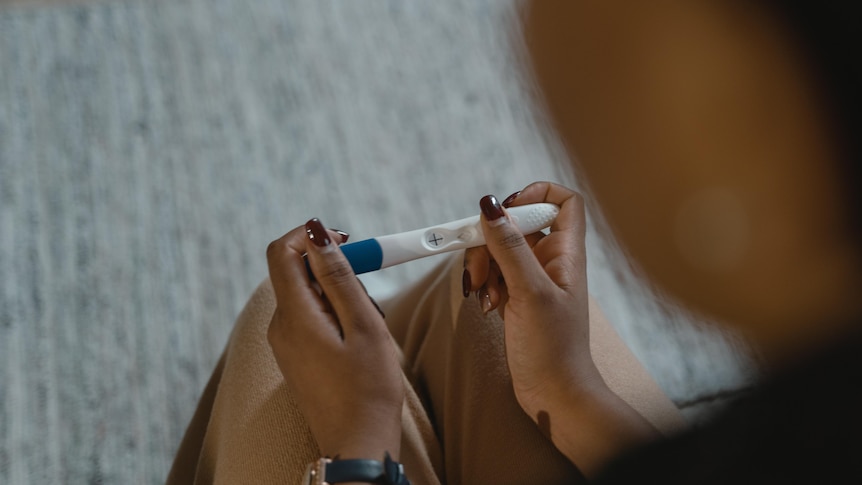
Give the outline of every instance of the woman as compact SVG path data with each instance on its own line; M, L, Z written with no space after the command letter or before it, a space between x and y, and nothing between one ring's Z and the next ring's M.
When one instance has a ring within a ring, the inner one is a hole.
M836 104L834 80L858 80L852 57L835 56L831 48L841 43L843 17L827 18L828 5L809 11L765 3L665 0L658 2L532 2L525 14L525 32L533 67L555 123L620 240L653 283L673 297L744 332L761 355L768 378L750 397L702 430L684 431L673 407L614 334L588 296L585 267L583 199L570 190L550 183L534 183L501 203L489 196L480 201L487 246L466 252L463 266L449 264L385 307L385 322L336 249L342 237L313 219L273 243L268 250L271 285L264 283L246 308L184 440L168 481L291 481L320 456L381 461L392 483L403 483L387 457L401 462L412 483L569 483L587 478L614 484L651 478L661 483L817 480L860 473L852 464L860 449L860 262L858 218L851 200L858 180L854 141L856 105ZM504 206L545 201L562 206L550 235L520 235L508 221ZM308 281L302 259L305 252L325 297ZM477 292L480 304L452 298Z

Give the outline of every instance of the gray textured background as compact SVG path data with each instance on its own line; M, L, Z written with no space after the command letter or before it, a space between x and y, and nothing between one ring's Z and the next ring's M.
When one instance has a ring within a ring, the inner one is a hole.
M0 483L161 483L200 392L246 297L266 274L264 248L269 241L314 215L360 239L477 214L477 198L489 192L502 197L535 179L551 179L575 186L560 150L529 101L531 89L511 39L516 9L511 1L403 2L399 1L179 0L87 3L80 5L0 6ZM736 347L713 333L689 327L686 316L659 306L635 281L617 250L594 227L589 236L591 288L626 340L673 399L696 421L753 376ZM368 281L381 294L427 269L435 261L422 261L374 274Z

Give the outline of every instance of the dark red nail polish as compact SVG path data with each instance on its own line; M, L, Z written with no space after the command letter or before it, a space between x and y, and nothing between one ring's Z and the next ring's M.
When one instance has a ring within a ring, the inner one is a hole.
M465 298L469 297L471 286L472 286L470 272L465 268L462 277L462 293Z
M349 233L346 232L338 229L330 229L333 231L339 234L341 238L341 242L342 244L347 242L349 238Z
M518 191L510 195L505 199L504 200L501 205L506 208L510 207L511 205L519 195L520 195L521 191Z
M325 247L331 244L328 234L320 220L316 218L312 218L304 225L309 239L318 247Z
M480 208L483 214L488 221L494 221L504 216L503 211L497 199L492 195L485 195L480 201Z

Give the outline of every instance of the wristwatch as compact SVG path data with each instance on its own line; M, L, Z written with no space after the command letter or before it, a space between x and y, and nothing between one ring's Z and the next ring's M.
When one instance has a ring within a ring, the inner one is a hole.
M339 460L333 460L329 458L321 458L309 464L301 485L327 485L348 482L358 482L385 485L411 485L404 473L403 465L392 460L387 452L384 461L361 459Z

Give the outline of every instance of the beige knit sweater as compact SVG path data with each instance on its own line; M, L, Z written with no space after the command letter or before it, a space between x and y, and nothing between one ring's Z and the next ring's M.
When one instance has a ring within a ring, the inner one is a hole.
M583 480L577 469L555 448L517 404L506 365L501 321L495 312L483 316L474 298L464 299L461 294L461 258L455 256L407 290L382 304L395 342L402 350L404 375L408 390L403 409L403 432L401 458L412 484L486 484L575 483ZM307 464L318 457L317 447L277 367L265 335L276 302L268 279L259 286L238 318L231 339L206 388L176 456L167 484L298 484ZM625 345L594 302L590 305L593 358L609 386L660 430L669 434L685 425L681 415Z

